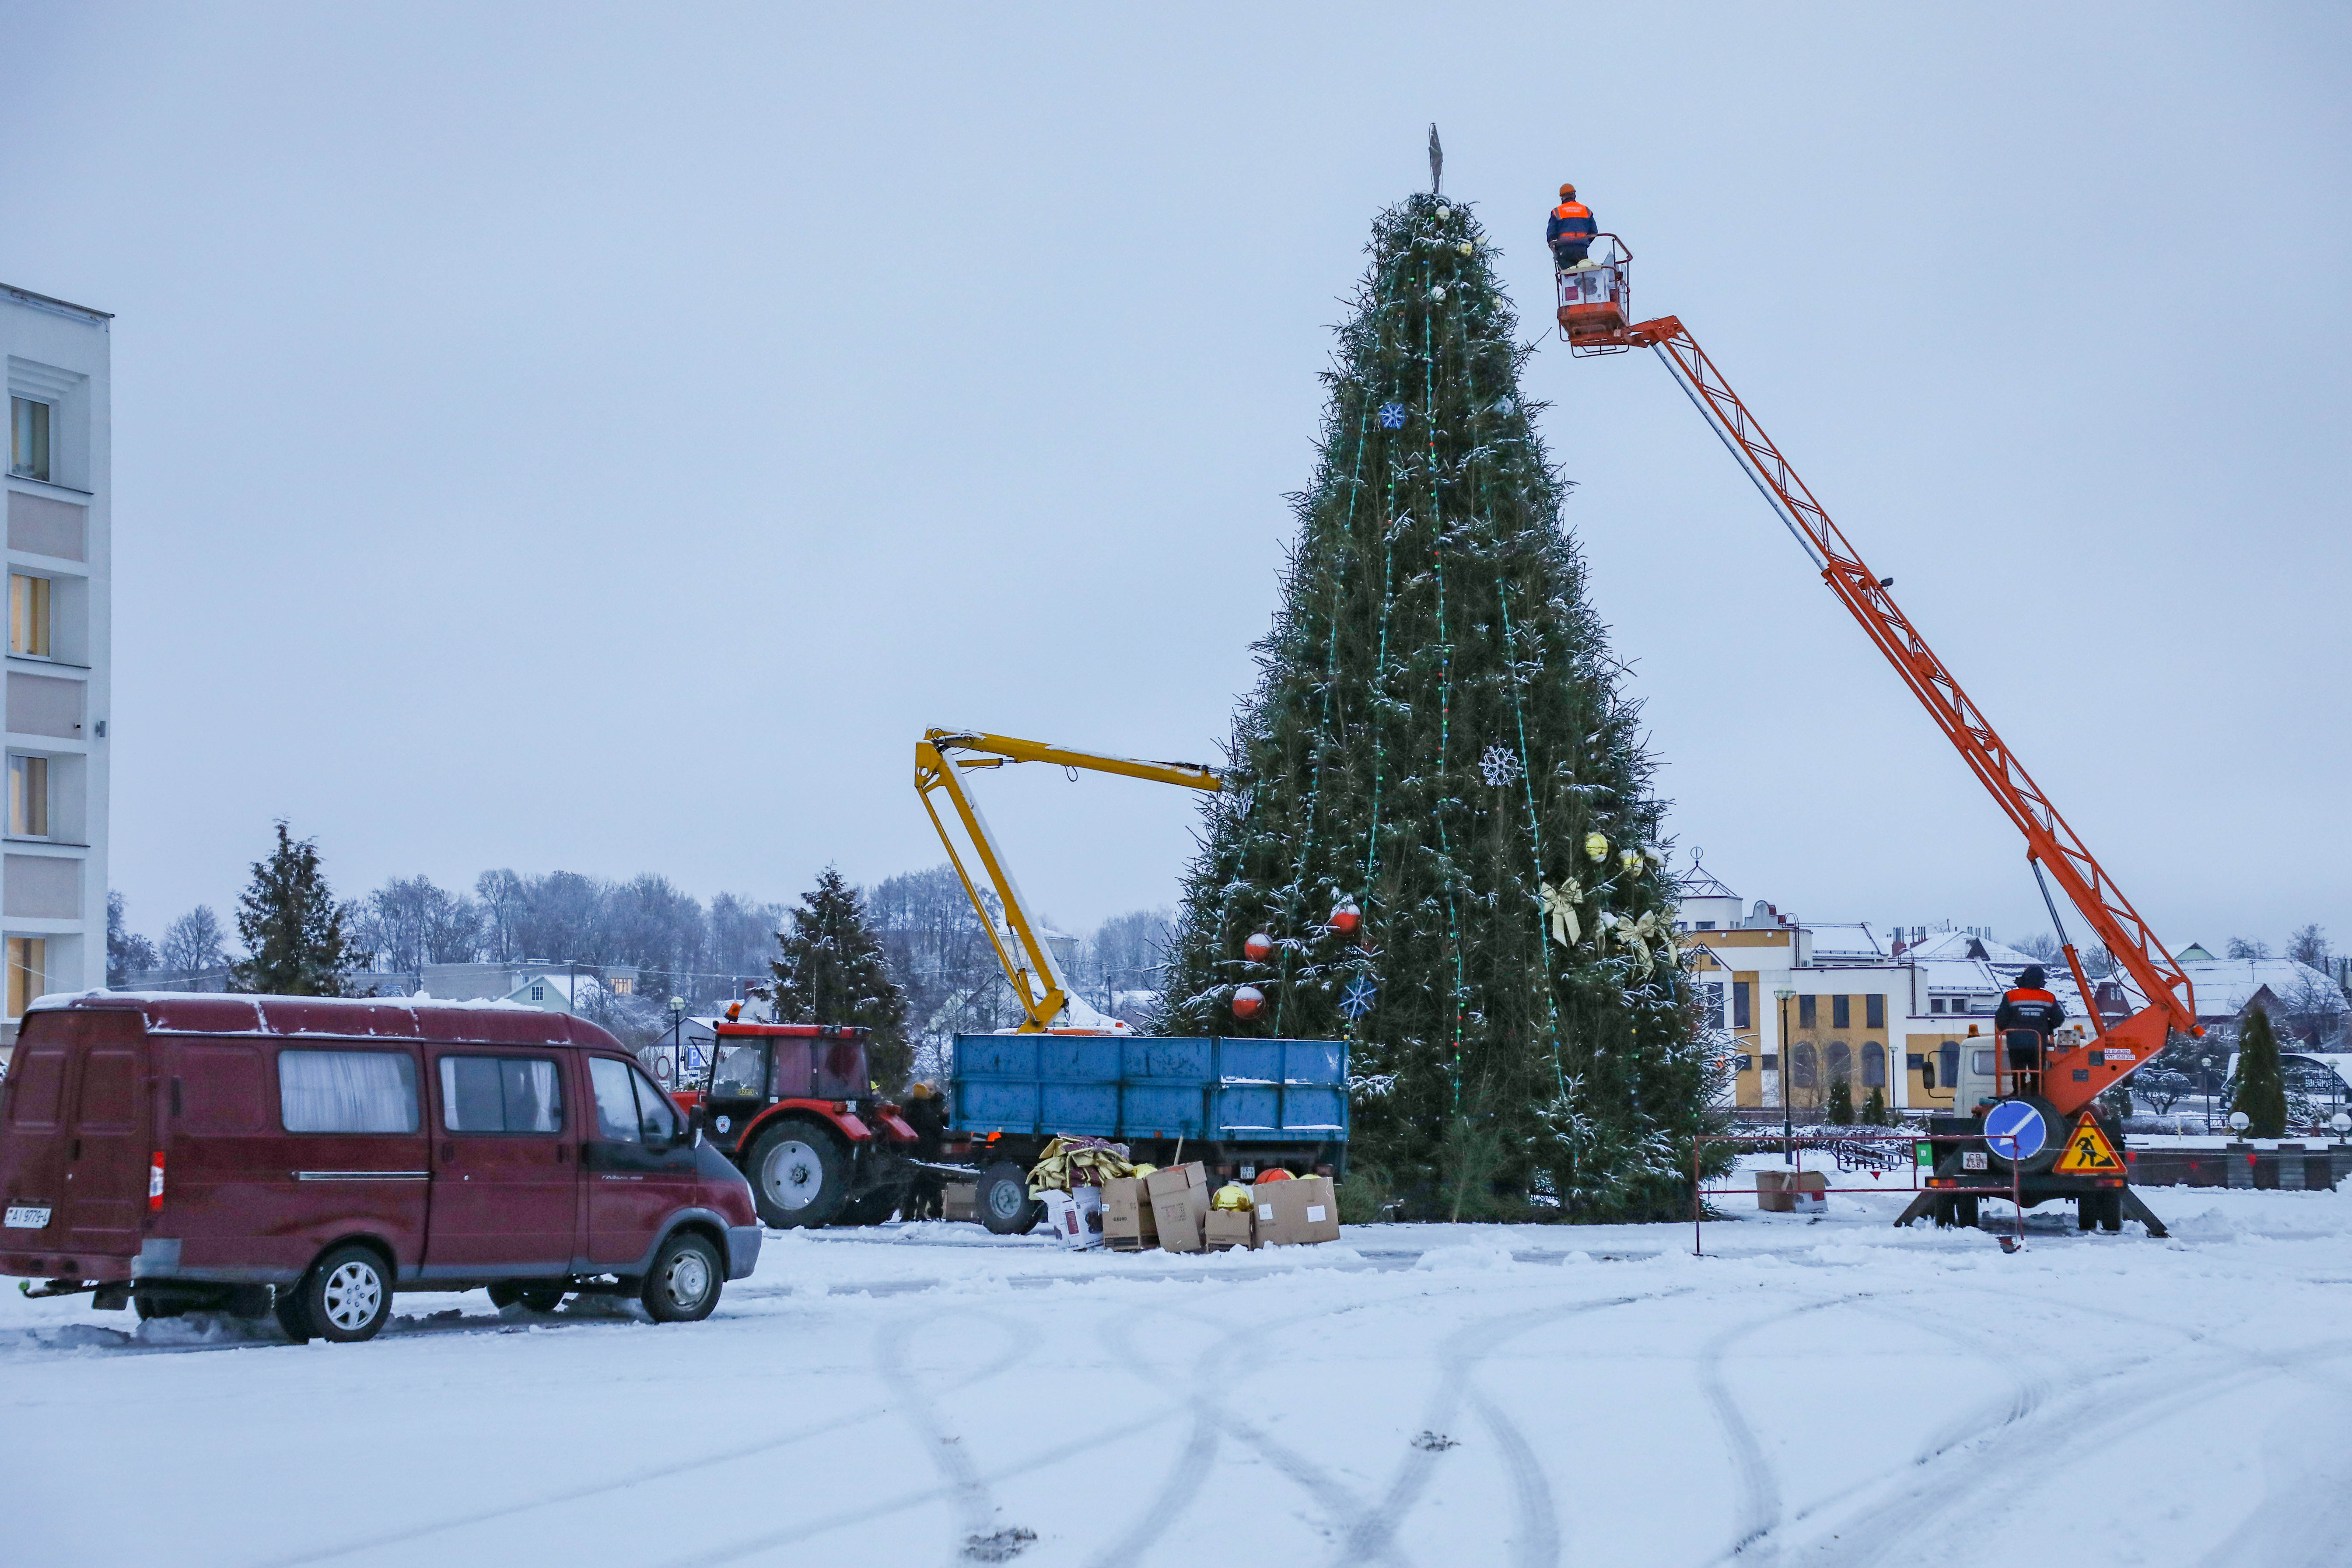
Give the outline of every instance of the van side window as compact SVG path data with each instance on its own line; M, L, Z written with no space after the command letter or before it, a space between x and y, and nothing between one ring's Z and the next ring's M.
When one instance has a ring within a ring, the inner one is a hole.
M545 1059L446 1055L438 1061L444 1123L447 1131L472 1133L551 1133L562 1131L561 1081L556 1063Z
M286 1050L279 1053L278 1067L282 1122L288 1132L374 1133L415 1133L420 1129L416 1062L405 1053L352 1050Z
M266 1121L264 1080L259 1048L250 1046L197 1041L179 1046L173 1073L178 1086L178 1126L190 1133L219 1135L257 1134L264 1131Z
M592 1057L589 1063L598 1125L597 1137L606 1142L635 1143L640 1142L637 1110L631 1082L632 1075L625 1064L601 1057Z

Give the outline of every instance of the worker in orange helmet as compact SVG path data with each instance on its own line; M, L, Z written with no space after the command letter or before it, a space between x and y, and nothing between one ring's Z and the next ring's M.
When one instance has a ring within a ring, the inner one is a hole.
M2066 1016L2063 1005L2054 994L2046 989L2046 973L2040 964L2030 964L2019 973L2015 986L2006 993L1995 1013L1994 1028L2008 1054L2008 1066L2018 1078L2019 1092L2038 1091L2043 1049Z
M1576 200L1576 186L1564 183L1559 188L1559 205L1552 210L1547 230L1547 241L1554 257L1556 270L1566 271L1585 260L1588 247L1599 231L1590 208Z

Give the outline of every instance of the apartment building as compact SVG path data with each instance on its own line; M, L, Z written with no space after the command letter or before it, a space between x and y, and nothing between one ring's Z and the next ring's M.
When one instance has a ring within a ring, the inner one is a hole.
M102 984L105 973L110 610L110 314L0 284L0 350L5 350L9 408L5 515L10 621L4 703L8 796L5 852L0 852L0 931L5 931L6 978L0 1061L12 1047L26 1005L35 995Z

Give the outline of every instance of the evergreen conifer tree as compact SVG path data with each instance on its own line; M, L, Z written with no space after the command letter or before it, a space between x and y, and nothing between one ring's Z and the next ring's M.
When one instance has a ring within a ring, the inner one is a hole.
M1421 195L1379 215L1352 318L1340 328L1314 479L1300 496L1281 605L1227 745L1228 789L1206 804L1201 848L1188 874L1161 1023L1171 1032L1352 1038L1353 1161L1427 1215L1511 1212L1530 1194L1549 1194L1573 1217L1631 1217L1687 1211L1693 1135L1708 1127L1722 1066L1699 1042L1696 1011L1671 930L1677 907L1636 712L1585 591L1585 567L1559 517L1564 489L1530 424L1513 313L1493 273L1496 253L1467 206ZM1236 992L1249 985L1265 997L1254 1016L1237 1016ZM1258 931L1276 943L1263 963L1244 951Z
M1862 1114L1863 1124L1874 1126L1885 1125L1888 1121L1887 1109L1884 1089L1874 1086L1866 1097Z
M2249 1118L2248 1137L2278 1138L2285 1133L2288 1112L2282 1062L2274 1032L2265 1011L2258 1006L2250 1011L2241 1029L2238 1062L2229 1086L2229 1102L2231 1111L2244 1111Z
M1855 1121L1850 1079L1841 1073L1832 1079L1826 1106L1825 1119L1833 1125L1843 1126L1853 1125Z
M253 879L241 897L235 921L248 955L232 967L231 984L236 991L291 995L341 995L353 959L345 948L344 910L336 905L320 868L314 840L292 841L286 822L276 823L277 847L266 860L252 865Z
M862 897L834 868L827 867L789 916L790 928L779 933L782 955L771 964L776 980L770 991L779 1022L854 1026L867 1028L869 1068L875 1082L892 1091L904 1082L912 1066L912 1052L904 1029L907 1002L888 971L880 937L868 923Z

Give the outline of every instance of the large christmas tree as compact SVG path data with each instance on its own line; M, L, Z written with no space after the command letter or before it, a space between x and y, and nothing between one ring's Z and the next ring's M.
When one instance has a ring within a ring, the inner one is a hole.
M1189 873L1163 1021L1171 1032L1352 1038L1355 1170L1433 1217L1505 1215L1549 1196L1570 1217L1640 1217L1687 1212L1693 1135L1707 1127L1716 1078L1671 930L1675 908L1648 758L1559 510L1563 492L1521 397L1515 316L1493 273L1496 252L1467 206L1428 194L1380 215L1353 316L1340 330L1316 476L1302 496L1282 605L1229 743L1230 789L1208 803L1202 849Z

